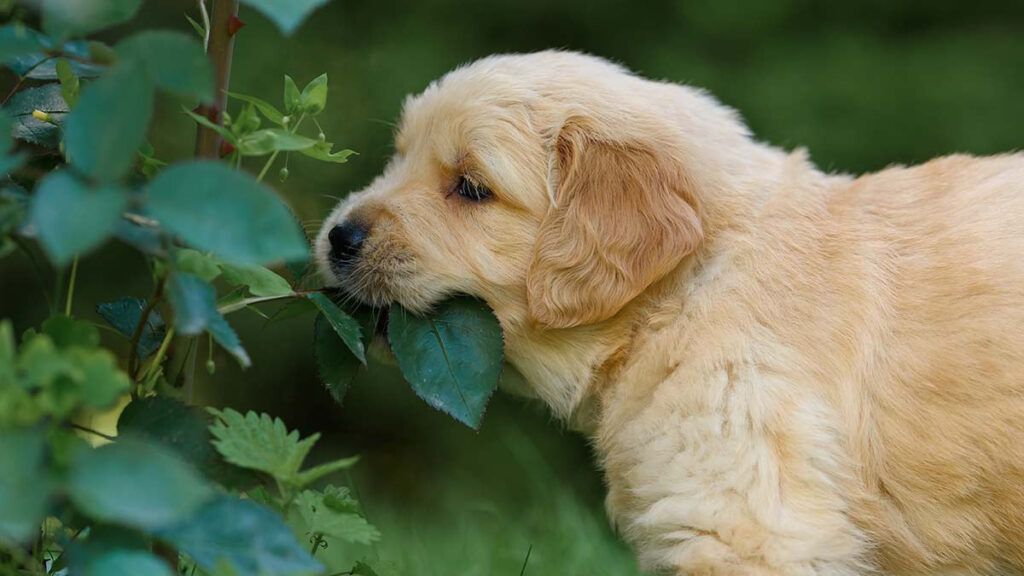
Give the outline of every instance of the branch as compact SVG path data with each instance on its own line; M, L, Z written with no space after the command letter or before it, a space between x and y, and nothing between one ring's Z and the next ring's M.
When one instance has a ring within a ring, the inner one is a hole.
M215 91L212 105L201 105L200 113L216 123L221 124L227 101L227 92L229 87L234 38L229 25L232 19L237 17L239 0L212 0L212 12L209 30L208 55L214 65L215 77ZM220 149L221 137L214 130L200 125L197 130L195 156L202 158L218 158Z

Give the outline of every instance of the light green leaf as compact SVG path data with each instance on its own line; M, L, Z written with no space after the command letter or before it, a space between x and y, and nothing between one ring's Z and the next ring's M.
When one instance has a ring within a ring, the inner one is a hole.
M288 75L284 75L284 85L283 100L287 114L293 114L299 111L301 106L301 95L297 86L293 79Z
M158 532L157 536L187 554L206 572L217 573L218 565L223 561L239 574L255 576L294 576L298 574L320 573L324 568L314 560L277 515L259 504L229 496L221 496L187 520Z
M165 91L198 99L205 102L213 101L214 83L212 66L204 51L201 43L186 34L172 31L150 31L139 32L119 43L115 49L121 58L138 60L140 67L157 87Z
M217 343L234 356L241 366L247 367L252 363L237 335L217 309L216 294L214 288L197 276L181 273L172 273L167 283L168 297L175 311L176 329L180 335L194 335L205 331L209 332Z
M283 123L283 114L275 107L262 99L234 92L227 92L228 96L252 104L270 121L281 126Z
M212 442L228 463L267 473L282 482L292 484L296 482L303 462L312 447L319 438L319 433L300 440L298 431L288 431L282 421L265 414L257 414L251 411L244 416L231 408L220 411L210 408L209 412L217 418L209 429L216 439Z
M121 218L127 202L127 193L118 187L106 186L91 189L66 170L52 173L41 182L31 202L29 220L35 228L43 247L52 261L58 266L64 266L77 254L84 254L103 243L113 232L116 225Z
M0 62L35 52L43 48L38 35L34 31L19 23L15 23L0 26Z
M64 349L72 347L97 348L100 343L100 337L98 329L90 322L83 320L79 320L66 316L52 316L43 322L41 326L41 332L49 337L58 349Z
M305 295L321 312L326 320L350 350L361 363L365 364L365 351L360 327L358 322L342 310L324 294L318 291Z
M171 452L156 444L136 438L123 438L114 443L77 453L68 482L69 496L78 508L94 519L149 530L161 528L189 517L214 496L214 492L196 472Z
M86 564L81 573L85 576L174 576L174 572L170 568L165 561L148 552L139 550L113 550L99 555Z
M346 149L335 152L332 151L334 145L329 142L318 142L313 147L307 148L300 151L302 154L321 161L335 163L343 163L347 162L347 158L357 153L352 150Z
M261 156L277 151L300 151L315 146L319 141L296 134L280 128L270 128L256 131L242 136L238 138L237 149L244 156Z
M469 297L461 296L442 303L427 317L415 316L397 304L393 304L389 316L389 339L401 371L416 393L430 405L452 416L457 420L475 429L479 428L488 402L499 382L503 358L503 339L500 325L493 313L483 302Z
M257 182L249 175L235 171L220 163L204 161L194 161L175 165L161 172L149 183L146 212L167 230L182 237L188 243L199 250L208 251L230 263L244 265L307 259L309 249L304 233L292 213L273 191Z
M258 10L277 25L286 36L292 34L312 11L325 4L330 0L243 0L244 3Z
M110 0L96 1L74 0L42 0L43 30L49 35L59 40L63 40L71 36L83 36L127 21L134 17L143 0Z
M229 130L221 125L211 121L207 118L183 107L184 113L200 124L215 131L225 139L233 144L237 144L237 137Z
M65 142L70 163L86 175L103 182L112 182L126 175L135 161L137 149L144 143L153 105L153 88L145 74L137 66L127 62L121 62L85 88L74 111L69 115L65 124Z
M56 61L55 70L58 77L61 88L61 95L69 107L74 107L78 100L80 88L80 82L78 77L76 77L68 60L61 58Z
M379 531L365 520L358 512L358 505L349 495L347 489L329 486L322 491L305 490L296 497L293 505L297 510L301 528L304 533L311 535L317 535L346 542L360 544L369 544L381 538Z
M114 301L98 304L97 313L119 332L128 339L132 338L147 304L146 300L133 297L126 297ZM137 354L140 359L144 359L156 352L163 340L166 333L166 328L164 320L156 310L151 310L143 327L138 344Z
M173 260L178 271L184 273L196 275L206 282L211 282L221 274L220 264L218 260L212 256L189 248L178 248L173 251Z
M46 437L41 429L0 431L0 541L27 542L38 534L40 524L48 511L52 482L45 467Z
M359 456L352 457L331 461L321 464L300 472L295 483L298 486L302 487L310 485L320 479L324 477L339 471L349 469L358 462Z
M223 279L231 285L241 285L247 287L250 294L259 297L277 296L292 293L292 288L288 281L272 271L262 266L237 266L221 262L220 267L223 272Z
M303 112L311 116L316 116L325 109L328 92L328 75L325 73L312 80L303 90L300 97L302 113Z
M348 389L355 377L360 366L359 361L322 315L315 320L315 329L314 346L316 362L319 376L335 401L341 404Z

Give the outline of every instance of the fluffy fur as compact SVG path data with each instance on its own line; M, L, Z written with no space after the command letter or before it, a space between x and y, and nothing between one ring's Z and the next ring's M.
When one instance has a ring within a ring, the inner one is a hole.
M597 58L561 51L487 58L452 72L407 102L396 138L396 154L380 178L338 205L318 238L317 253L327 277L363 301L379 304L394 300L419 312L456 290L482 297L494 308L506 332L507 357L554 412L590 431L607 478L609 515L649 570L698 575L992 574L1024 567L1024 156L954 156L856 178L823 174L799 150L790 154L754 140L736 114L699 90L640 78ZM329 261L326 232L349 217L373 224L359 258L342 270ZM463 174L493 189L494 198L478 204L451 192Z

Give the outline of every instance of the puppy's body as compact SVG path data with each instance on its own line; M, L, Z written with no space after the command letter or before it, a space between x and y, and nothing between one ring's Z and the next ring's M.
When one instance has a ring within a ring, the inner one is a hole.
M800 152L789 155L754 141L730 111L693 89L643 80L595 58L551 52L489 59L454 72L407 105L397 155L382 178L338 207L317 243L323 266L356 296L371 301L395 300L421 310L450 290L485 297L504 325L508 357L558 415L577 420L591 432L607 475L609 514L648 568L683 574L990 574L1002 569L1024 570L1024 175L1022 155L981 159L958 156L854 179L822 174ZM342 221L368 221L370 230L355 263L332 257L326 231ZM487 203L452 199L451 189L467 174L494 190Z

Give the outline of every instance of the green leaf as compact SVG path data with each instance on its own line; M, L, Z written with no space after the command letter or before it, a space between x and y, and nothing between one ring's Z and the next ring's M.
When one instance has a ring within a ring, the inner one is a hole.
M56 69L57 58L42 51L38 51L7 60L5 64L13 71L20 76L37 80L58 80ZM91 78L99 76L107 67L84 60L91 58L90 45L99 44L95 42L74 41L64 43L61 50L66 55L83 59L79 60L74 58L69 60L72 71L78 78ZM49 40L38 34L41 44L50 44Z
M195 335L205 331L209 332L217 343L234 356L241 366L248 367L251 362L237 335L217 309L216 294L214 288L197 276L181 273L172 273L167 284L168 297L175 311L176 328L181 335Z
M293 114L299 111L301 106L301 95L295 82L289 75L285 75L284 80L284 89L283 98L285 109L288 114Z
M243 0L244 3L258 10L277 25L285 35L289 35L295 31L311 12L327 3L330 0Z
M262 266L237 266L221 262L220 267L223 272L223 279L231 285L241 285L247 287L250 294L259 297L265 297L282 295L292 293L292 288L288 281L272 271Z
M157 87L164 91L189 97L194 97L204 102L212 101L214 94L214 82L212 66L203 49L202 44L190 36L179 32L150 30L138 33L119 43L116 48L118 55L125 59L134 59L141 63L140 67Z
M183 107L184 114L186 114L199 124L215 131L225 139L233 144L237 144L237 137L229 130L221 125L211 121L207 118Z
M300 472L295 483L298 486L302 487L310 485L324 477L339 471L349 469L358 462L360 456L353 456L347 458L331 461L321 464Z
M154 443L135 438L125 438L93 450L85 450L77 454L68 481L68 493L75 505L86 514L99 521L115 523L147 530L158 529L189 517L213 497L214 492L196 472L170 451Z
M296 497L293 505L297 511L303 533L311 535L318 535L351 543L362 544L369 544L381 538L379 531L365 520L358 512L358 505L349 495L347 489L329 486L322 491L305 490Z
M302 154L321 161L335 163L346 163L349 156L356 154L353 150L346 149L335 152L332 151L334 145L329 142L318 142L313 147L301 150Z
M174 572L170 568L165 561L148 552L137 550L112 550L97 556L85 565L83 571L77 572L86 576L174 576Z
M452 416L459 421L475 429L479 428L488 402L500 379L503 356L503 340L500 326L492 311L481 301L460 295L443 303L428 317L416 317L397 304L393 304L389 316L389 339L401 372L419 396L432 406Z
M144 537L139 532L118 526L98 524L90 526L88 531L80 534L79 538L62 543L66 550L68 568L71 574L77 575L87 573L91 565L105 555L115 553L148 553L150 546Z
M324 294L318 291L305 295L321 312L326 320L355 356L361 363L365 364L365 351L360 327L358 322L342 310Z
M262 99L234 92L227 92L228 96L251 104L255 106L265 118L279 126L283 124L283 114L275 107Z
M319 141L307 137L295 134L281 128L274 128L260 130L238 137L237 150L244 156L261 156L277 151L300 151L315 146Z
M289 432L282 421L265 414L257 414L251 411L244 416L231 408L220 411L210 408L209 412L217 419L209 428L215 439L213 443L227 462L242 467L267 473L282 482L292 484L296 482L302 463L319 437L319 433L300 440L298 430Z
M312 80L303 90L300 97L302 113L303 112L311 116L316 116L325 109L328 92L328 75L325 73Z
M70 36L83 36L127 21L134 17L143 0L112 0L94 1L72 0L42 0L43 29L49 35L59 40L63 40Z
M43 47L36 33L22 24L17 23L0 26L0 62L41 50Z
M52 482L45 467L46 437L41 429L0 431L0 541L27 542L39 533L39 525L48 512Z
M73 347L96 348L100 343L100 337L98 329L88 321L78 320L65 316L53 316L44 321L41 326L41 332L50 337L57 349L65 349Z
M147 304L146 300L133 297L126 297L114 301L98 304L97 313L126 338L131 339ZM144 359L155 353L161 344L166 333L166 328L164 320L156 310L151 310L143 327L139 340L137 354L140 359Z
M197 514L175 526L158 531L156 535L190 556L205 571L213 573L220 562L225 562L239 574L258 576L293 576L297 574L318 573L324 568L309 555L290 530L276 514L254 502L223 495L200 509Z
M315 320L315 330L314 347L318 374L326 387L336 402L341 404L348 389L357 374L360 364L358 360L321 314Z
M115 181L126 175L136 159L136 151L144 142L153 107L153 88L145 74L135 65L129 62L121 62L99 79L91 83L83 90L75 110L69 115L65 124L65 143L70 162L86 175L102 182Z
M249 175L235 171L220 163L195 160L170 167L155 177L148 186L147 213L168 230L178 235L195 248L210 252L233 264L263 264L278 260L308 259L309 248L304 233L292 213L273 191L257 182Z
M77 254L84 254L102 244L113 232L127 204L127 193L118 187L104 186L92 189L73 176L68 170L51 173L41 182L31 202L30 211L30 221L35 228L43 247L52 261L58 266L64 266Z
M12 134L14 138L32 143L45 148L57 148L61 139L61 132L57 125L63 121L69 109L61 94L61 86L55 82L17 92L4 107L4 111L9 115L14 124ZM47 113L53 122L43 122L32 116L34 109Z
M206 282L211 282L221 274L220 264L216 258L193 249L183 248L178 248L173 251L173 260L178 271L185 273L196 275Z
M72 68L68 60L62 58L57 60L55 67L55 71L58 77L61 88L61 93L62 97L69 107L75 106L79 97L80 85L79 78L75 76Z

